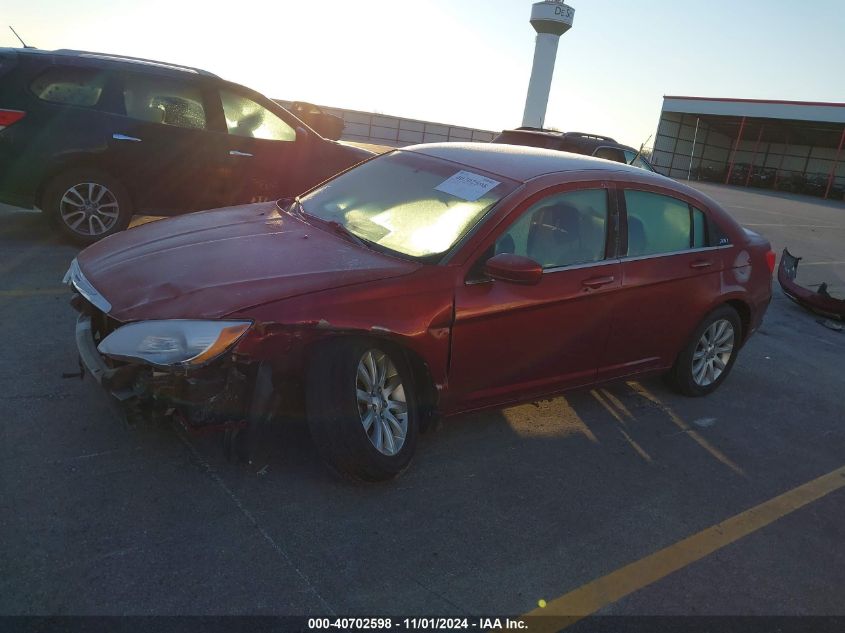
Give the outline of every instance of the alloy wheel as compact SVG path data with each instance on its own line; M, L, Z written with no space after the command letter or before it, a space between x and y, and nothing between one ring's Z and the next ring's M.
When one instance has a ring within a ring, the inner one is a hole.
M358 364L356 379L357 402L362 425L370 441L377 450L387 456L397 455L404 444L408 429L408 407L403 383L396 367L387 354L377 349L371 349L364 353Z
M98 183L87 182L77 184L66 190L60 201L60 213L62 221L69 228L80 235L93 236L103 235L113 228L119 218L119 206L116 195L108 188Z
M702 387L706 387L714 383L725 370L733 354L735 333L733 325L728 319L720 319L713 322L704 332L699 340L692 357L692 376L696 384Z

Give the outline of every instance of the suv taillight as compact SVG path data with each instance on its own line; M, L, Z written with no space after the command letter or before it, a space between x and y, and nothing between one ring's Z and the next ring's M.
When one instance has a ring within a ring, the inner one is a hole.
M775 251L769 250L766 254L766 259L767 265L770 271L770 275L774 273L776 257Z
M0 131L22 119L27 114L23 111L17 110L0 109Z

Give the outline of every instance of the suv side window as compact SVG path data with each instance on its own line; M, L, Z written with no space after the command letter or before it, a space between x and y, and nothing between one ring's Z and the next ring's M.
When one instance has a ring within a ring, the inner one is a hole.
M92 107L97 105L102 95L107 79L106 73L99 69L76 67L53 67L38 75L34 81L30 84L30 88L36 97L46 102L65 105Z
M151 75L133 75L125 77L123 92L126 115L132 118L155 123L193 129L203 129L206 125L206 116L201 89L192 83Z
M623 153L620 149L612 147L600 147L594 151L593 156L595 157L609 160L622 163L626 163Z
M604 188L561 193L552 195L532 205L495 243L495 254L511 253L531 258L546 268L552 268L601 261L605 256L608 212L607 192Z
M628 239L627 256L638 256L669 253L709 246L708 223L704 212L689 205L685 202L668 196L644 191L625 190L624 194L627 211Z
M252 100L244 96L228 90L221 90L220 92L225 119L229 134L242 137L289 142L295 142L297 131L274 113Z

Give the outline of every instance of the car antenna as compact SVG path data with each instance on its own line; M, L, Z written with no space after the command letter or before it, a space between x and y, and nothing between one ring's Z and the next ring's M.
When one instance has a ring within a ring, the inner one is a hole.
M642 143L638 151L628 164L631 165L636 161L636 159L640 157L644 148L646 143L651 139L652 135L649 135L645 142Z
M15 36L21 43L24 49L31 49L36 48L32 46L28 46L20 36L10 24L9 26L10 30L12 31Z

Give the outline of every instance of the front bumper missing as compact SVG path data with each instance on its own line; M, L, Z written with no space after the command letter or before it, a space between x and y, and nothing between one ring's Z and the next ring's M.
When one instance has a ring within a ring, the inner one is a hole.
M225 358L196 370L159 370L141 363L135 364L130 363L111 366L97 348L92 320L88 314L82 313L77 320L75 335L80 364L83 374L88 374L111 396L111 403L120 405L125 414L132 413L132 417L146 418L163 414L166 410L176 414L179 421L190 430L218 430L243 424L251 373L246 365L235 364Z
M799 285L795 280L797 273L798 264L801 258L794 256L785 248L782 254L778 272L778 281L785 295L803 307L817 314L830 318L845 320L845 300L836 299L827 293L827 284L822 284L815 292Z
M125 401L140 394L131 385L139 368L130 365L114 368L107 365L98 351L93 334L91 319L87 314L81 314L78 318L76 326L75 337L80 363L84 371L88 374L102 387L119 401Z

